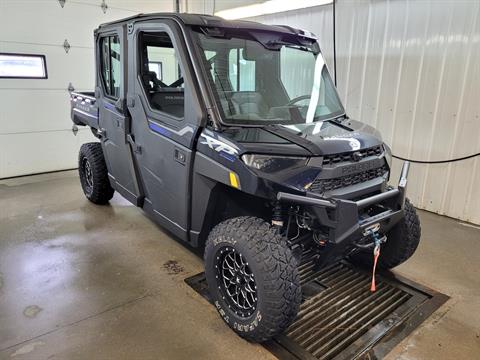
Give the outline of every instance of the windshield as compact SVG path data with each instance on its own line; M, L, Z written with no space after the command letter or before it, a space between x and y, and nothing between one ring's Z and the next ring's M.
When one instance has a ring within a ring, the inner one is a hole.
M284 41L262 39L262 43L243 34L238 37L213 37L198 32L198 43L204 55L204 61L211 86L214 91L216 99L220 106L224 122L237 125L298 124L332 119L344 114L344 110L328 72L324 59L318 50L318 46L291 43Z

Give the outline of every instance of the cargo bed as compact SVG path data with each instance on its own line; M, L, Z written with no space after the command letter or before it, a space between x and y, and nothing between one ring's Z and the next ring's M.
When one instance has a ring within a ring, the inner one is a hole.
M71 116L72 120L76 125L85 126L89 126L95 129L98 129L98 106L97 106L94 92L71 92Z

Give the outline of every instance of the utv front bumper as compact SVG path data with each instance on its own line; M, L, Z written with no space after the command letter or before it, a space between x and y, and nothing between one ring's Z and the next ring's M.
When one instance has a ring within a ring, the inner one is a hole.
M313 194L308 194L304 196L281 192L277 193L277 199L281 202L303 206L314 214L315 219L319 226L328 229L328 239L327 244L328 250L322 259L322 263L329 263L339 257L344 256L349 249L355 248L355 243L363 238L372 230L385 233L403 217L403 210L405 202L407 181L409 169L409 162L404 162L397 188L390 188L383 192L355 201L334 198L330 199L322 199ZM369 215L365 210L374 206L378 207L373 216Z

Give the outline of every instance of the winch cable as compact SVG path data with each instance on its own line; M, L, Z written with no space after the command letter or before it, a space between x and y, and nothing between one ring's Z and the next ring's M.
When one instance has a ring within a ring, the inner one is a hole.
M457 162L473 158L479 156L480 156L480 152L457 158L446 160L431 160L433 161L421 160L409 159L395 155L392 154L392 157L399 160L413 162L411 163L428 164L439 164Z

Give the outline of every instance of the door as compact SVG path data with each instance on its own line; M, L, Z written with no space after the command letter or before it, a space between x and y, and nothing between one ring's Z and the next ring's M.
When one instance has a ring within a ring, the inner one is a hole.
M157 222L171 231L184 240L188 240L190 209L190 179L192 159L192 147L200 122L204 115L195 91L196 83L179 27L166 19L165 21L146 24L137 23L133 32L129 37L129 43L133 47L131 61L135 63L129 82L128 104L132 119L132 133L136 147L142 150L135 153L145 195L144 209L153 213Z
M139 189L135 175L132 152L127 140L127 131L129 122L128 113L125 104L125 93L126 89L124 72L127 67L126 46L122 26L100 34L97 39L97 84L96 93L99 109L99 125L102 136L103 149L105 156L110 179L113 187L131 202L138 205L139 201Z

